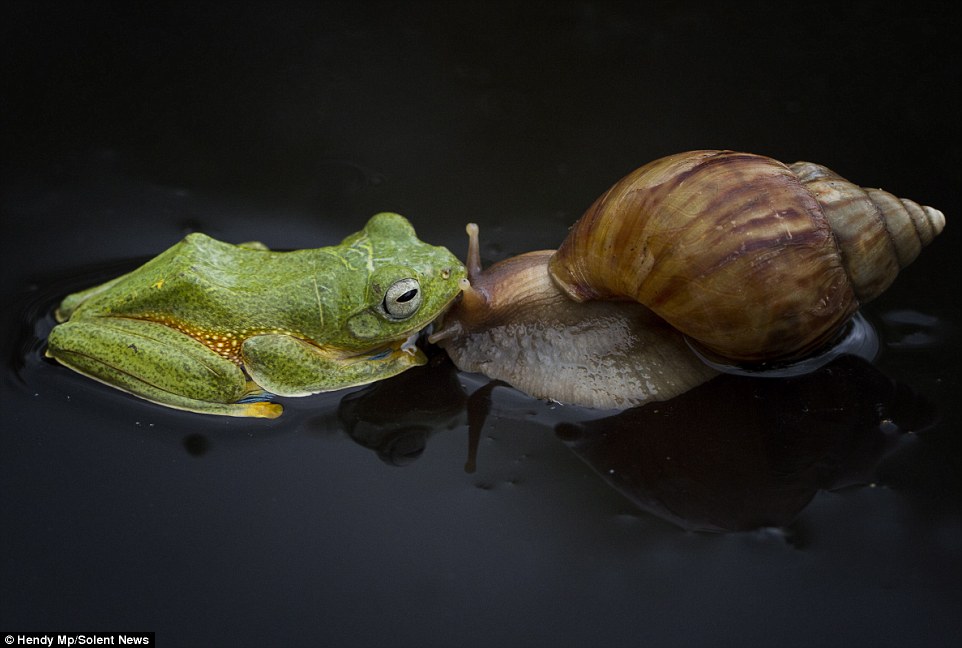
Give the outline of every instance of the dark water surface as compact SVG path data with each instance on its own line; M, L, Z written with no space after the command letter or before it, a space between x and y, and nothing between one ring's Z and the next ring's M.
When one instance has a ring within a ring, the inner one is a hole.
M962 342L958 301L960 232L957 22L936 5L789 9L578 3L468 6L365 4L16 4L3 10L4 75L2 184L3 419L0 437L0 631L154 631L159 646L590 646L944 646L962 642ZM282 419L254 421L190 415L154 406L83 378L41 357L53 307L64 294L126 271L195 230L232 242L258 239L277 249L335 243L381 209L405 213L424 239L464 253L464 222L478 221L486 261L559 244L567 227L611 182L651 159L692 148L731 148L823 163L856 181L939 207L949 220L945 233L863 315L879 335L879 352L872 360L846 355L809 374L780 380L725 375L674 400L620 413L560 407L456 371L436 349L430 364L371 387L285 401Z

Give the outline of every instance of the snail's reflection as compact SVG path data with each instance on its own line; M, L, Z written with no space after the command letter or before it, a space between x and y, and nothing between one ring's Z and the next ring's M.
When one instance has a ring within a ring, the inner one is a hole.
M869 362L854 356L843 356L810 374L779 379L724 375L667 402L653 403L610 416L574 423L559 420L554 427L557 436L608 483L643 510L690 530L733 531L789 524L819 491L873 482L876 467L903 434L924 428L934 418L930 407L908 389L888 379ZM432 434L458 426L467 417L470 439L466 469L473 472L481 429L493 406L492 393L498 383L490 383L466 397L453 365L442 355L428 365L343 398L338 415L343 427L356 442L375 451L387 464L404 465L418 458Z
M853 356L844 356L813 373L787 379L763 379L724 375L671 401L646 405L614 416L575 425L561 424L555 427L559 437L609 483L643 509L688 529L715 531L741 530L789 524L819 491L873 482L877 465L903 434L923 428L933 420L932 410L910 391L884 376L869 363Z

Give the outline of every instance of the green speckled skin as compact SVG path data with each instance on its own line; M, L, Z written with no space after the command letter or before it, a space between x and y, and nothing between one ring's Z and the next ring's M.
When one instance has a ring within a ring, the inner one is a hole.
M384 213L374 216L363 229L336 246L287 252L272 252L255 243L234 246L194 233L129 274L65 298L56 314L60 323L49 334L47 354L78 372L160 404L196 412L225 415L275 417L281 413L280 405L267 402L268 393L297 397L381 380L425 361L423 354L415 348L401 348L404 341L438 317L459 293L465 267L446 249L421 243L407 220L396 214ZM415 309L413 313L391 314L389 287L401 280L399 306ZM420 302L410 301L414 285Z

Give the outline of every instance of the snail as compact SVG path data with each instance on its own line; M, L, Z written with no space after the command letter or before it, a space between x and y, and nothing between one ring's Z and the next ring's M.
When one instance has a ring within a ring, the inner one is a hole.
M658 159L628 174L597 199L574 225L558 249L521 254L481 271L477 226L469 225L468 275L461 300L451 308L430 340L442 346L460 369L498 378L533 396L592 407L621 408L674 397L716 374L690 349L734 365L785 364L805 358L827 345L863 304L880 295L945 225L943 213L878 189L860 188L821 165L803 162L787 165L762 155L704 149Z

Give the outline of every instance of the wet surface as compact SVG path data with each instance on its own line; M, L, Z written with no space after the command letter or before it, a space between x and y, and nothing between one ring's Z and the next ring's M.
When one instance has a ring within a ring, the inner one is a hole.
M5 59L11 60L2 179L3 422L0 437L0 631L154 630L159 645L529 646L548 645L953 645L962 639L961 315L956 300L959 137L951 94L958 77L946 44L958 28L937 12L836 8L830 21L809 9L776 12L762 5L738 16L698 6L649 12L620 5L587 3L468 9L362 3L356 6L264 5L59 8L19 4L3 22ZM42 358L43 342L61 296L130 269L193 230L234 242L260 239L275 249L327 245L360 227L371 213L388 209L407 214L423 239L464 254L463 223L477 220L485 234L485 261L559 244L566 228L599 193L631 168L665 154L702 147L725 147L823 163L854 180L934 205L947 213L947 230L863 315L879 339L870 360L845 354L807 374L782 378L723 375L669 402L620 413L561 407L457 371L436 349L429 365L366 388L283 401L286 414L272 422L206 417L165 410L92 382Z

